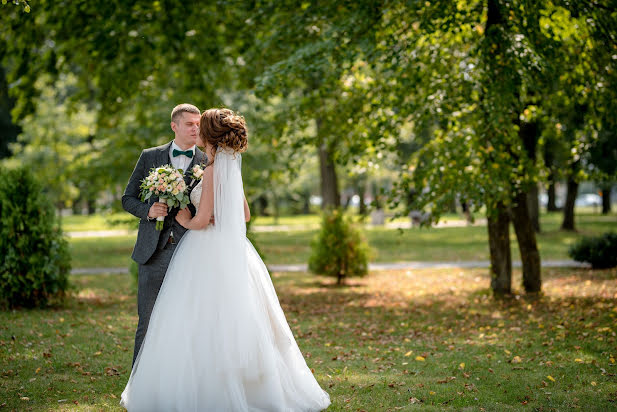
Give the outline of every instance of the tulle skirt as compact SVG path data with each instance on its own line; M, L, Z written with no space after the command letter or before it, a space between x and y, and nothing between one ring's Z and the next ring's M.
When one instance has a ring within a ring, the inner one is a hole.
M327 408L330 403L329 395L321 389L307 365L297 345L283 313L266 267L250 242L245 237L232 251L224 233L211 229L187 232L178 246L172 259L152 313L147 333L120 402L129 411L318 411Z

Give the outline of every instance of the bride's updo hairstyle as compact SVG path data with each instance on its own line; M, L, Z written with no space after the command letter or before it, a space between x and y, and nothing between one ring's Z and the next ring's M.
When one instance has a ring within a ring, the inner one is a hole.
M227 148L240 153L246 151L248 143L246 125L243 117L228 109L223 108L219 109L208 109L202 115L200 121L200 136L203 142L209 142L216 150L220 147Z

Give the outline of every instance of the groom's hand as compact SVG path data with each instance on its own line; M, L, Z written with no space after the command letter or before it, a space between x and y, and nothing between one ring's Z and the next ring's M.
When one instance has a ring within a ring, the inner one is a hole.
M149 210L148 215L149 218L155 218L161 216L167 216L168 212L168 207L166 203L159 202L154 202Z

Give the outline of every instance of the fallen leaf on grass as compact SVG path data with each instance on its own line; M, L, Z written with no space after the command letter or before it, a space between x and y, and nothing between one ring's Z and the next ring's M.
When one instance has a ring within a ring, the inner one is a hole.
M437 381L437 383L442 384L443 384L447 383L456 379L456 377L452 376L451 377L447 377L444 379Z
M553 382L557 381L550 375L548 375L547 378L548 379Z
M409 351L404 354L405 357L409 357L413 352L412 350Z
M108 376L113 376L118 375L120 374L118 370L114 367L106 367L105 370L105 374Z
M417 360L415 361L425 361L425 358L421 356L417 356L415 359Z

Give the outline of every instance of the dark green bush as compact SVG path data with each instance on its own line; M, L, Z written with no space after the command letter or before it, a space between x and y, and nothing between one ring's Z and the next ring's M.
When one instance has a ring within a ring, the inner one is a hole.
M312 252L309 261L309 270L316 274L337 277L337 284L341 284L346 277L365 276L368 272L369 246L359 231L353 228L351 223L339 209L324 213L320 232L311 243Z
M0 169L0 254L2 261L0 268L0 307L42 307L63 296L68 286L68 275L70 271L70 257L68 249L68 242L64 239L53 207L49 199L44 195L42 186L27 167L12 170Z
M617 233L611 232L607 232L600 236L592 237L586 237L580 240L570 247L568 252L570 257L577 261L590 263L594 269L611 268L617 266Z

